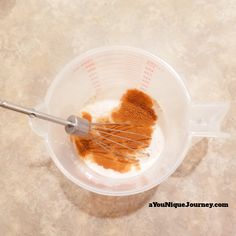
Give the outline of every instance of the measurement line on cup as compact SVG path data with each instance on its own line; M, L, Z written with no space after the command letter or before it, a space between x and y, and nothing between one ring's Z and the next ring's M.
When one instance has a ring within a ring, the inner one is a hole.
M88 59L90 60L87 60L81 64L81 66L88 74L88 76L92 84L95 89L96 93L102 92L101 91L101 87L102 88L99 80L98 77L95 63L94 63L93 59Z
M158 67L157 64L149 60L147 60L145 65L141 81L140 89L144 91L146 91L149 85L154 72L155 72L156 68Z

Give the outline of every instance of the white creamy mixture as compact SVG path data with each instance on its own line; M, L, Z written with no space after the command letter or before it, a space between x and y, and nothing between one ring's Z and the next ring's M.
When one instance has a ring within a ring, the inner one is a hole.
M88 159L85 159L85 162L89 168L98 173L101 175L111 178L125 178L134 176L139 174L151 167L160 155L163 149L164 145L164 137L161 129L157 120L157 124L153 127L154 130L152 135L152 139L149 147L143 150L143 152L148 153L149 153L149 157L142 157L138 158L138 154L137 153L137 157L139 160L140 164L140 168L138 171L137 169L133 167L130 171L126 173L122 173L115 171L111 169L106 169ZM114 108L119 106L120 101L118 100L101 100L103 101L98 101L93 103L93 104L88 105L81 110L81 112L85 111L91 114L93 118L93 122L98 118L102 116L109 116L109 115Z

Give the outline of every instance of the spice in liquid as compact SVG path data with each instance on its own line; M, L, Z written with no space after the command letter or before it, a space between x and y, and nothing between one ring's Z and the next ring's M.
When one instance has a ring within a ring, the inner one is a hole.
M119 123L125 125L114 124L110 124L108 128L114 129L113 131L103 130L104 127L96 128L102 131L106 131L108 134L102 133L100 134L104 135L99 137L99 142L102 142L105 146L108 145L111 152L106 150L93 140L89 139L85 139L77 136L71 136L71 140L74 144L81 158L85 159L89 158L99 165L107 169L112 169L121 173L128 172L133 167L139 169L139 161L134 154L141 157L138 152L149 146L153 129L153 126L156 122L158 118L153 108L153 102L152 98L143 92L136 89L130 89L123 95L119 106L113 110L110 117L101 117L101 119L95 122L108 123ZM83 112L82 117L92 122L92 117L88 112ZM128 149L116 144L106 139L107 138L111 139L114 141L127 146L131 148ZM119 132L120 130L137 133L144 136L141 136L129 133ZM138 141L139 143L127 140L126 138ZM122 138L110 135L120 135ZM93 138L98 134L95 132Z

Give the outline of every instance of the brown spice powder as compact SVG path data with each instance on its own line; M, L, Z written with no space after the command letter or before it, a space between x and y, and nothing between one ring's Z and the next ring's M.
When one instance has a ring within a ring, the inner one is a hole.
M150 96L149 96L143 92L136 89L130 89L122 96L120 105L118 108L114 109L111 115L111 120L107 117L103 117L97 122L110 123L109 128L114 129L113 131L105 130L103 129L109 126L101 126L97 131L93 131L93 137L97 137L96 136L100 130L102 135L97 140L102 143L111 150L109 152L102 147L94 140L81 138L77 136L71 136L71 140L74 144L81 158L92 158L93 161L107 169L112 169L121 173L128 172L132 166L139 168L139 162L135 155L141 150L149 146L153 129L152 128L157 120L157 116L153 108L153 101ZM89 113L83 112L82 117L92 122L92 117ZM116 142L130 147L130 149L125 148L114 143L106 139L111 139ZM129 133L119 132L121 130L140 134L145 136L145 137ZM126 139L126 138L134 140L139 142L133 142ZM121 123L119 124L110 124L112 123ZM121 136L121 138L113 135ZM102 133L102 132L106 131L107 133Z

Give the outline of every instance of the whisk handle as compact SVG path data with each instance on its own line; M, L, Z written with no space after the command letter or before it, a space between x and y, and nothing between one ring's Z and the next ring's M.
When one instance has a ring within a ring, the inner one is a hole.
M67 120L62 119L54 116L49 115L45 113L39 112L35 110L32 108L28 108L18 105L5 101L1 101L0 99L0 107L21 113L28 115L32 118L37 118L49 121L55 123L60 124L65 126L70 125L74 125L73 123Z

